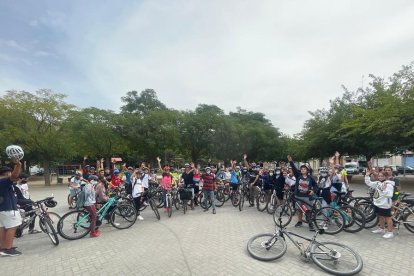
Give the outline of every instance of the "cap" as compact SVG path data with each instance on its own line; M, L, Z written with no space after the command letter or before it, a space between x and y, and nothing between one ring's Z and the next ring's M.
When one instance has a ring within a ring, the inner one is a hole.
M183 166L188 167L191 165L189 163L184 163L186 164Z

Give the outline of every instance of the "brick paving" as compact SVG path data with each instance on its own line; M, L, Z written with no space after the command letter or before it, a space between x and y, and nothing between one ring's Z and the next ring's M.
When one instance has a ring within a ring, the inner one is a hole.
M274 231L274 224L271 216L265 212L261 213L254 208L246 207L241 213L227 201L224 206L217 209L217 214L205 213L199 208L184 215L181 211L174 210L171 219L162 213L161 220L157 221L151 209L147 208L142 214L144 221L137 221L130 229L118 230L108 225L101 227L102 236L98 238L85 238L75 241L70 241L60 238L60 245L55 248L45 234L25 235L21 238L15 240L15 245L24 253L17 257L0 257L0 275L181 275L327 275L311 261L306 262L301 258L296 248L289 242L287 253L281 258L272 262L260 262L250 257L247 252L246 245L248 239L256 234ZM366 230L353 234L343 232L334 236L323 235L320 240L335 240L350 246L360 253L364 261L364 268L359 275L411 275L414 268L414 235L402 227L394 239L387 240ZM67 190L66 185L47 187L36 186L31 189L32 198L39 199L54 194L60 204L53 210L63 215L67 210L66 204ZM294 229L295 218L288 227L298 233L311 236L306 227ZM363 195L367 188L362 184L354 184L350 186L357 190L357 194ZM414 187L412 186L405 190L414 192Z

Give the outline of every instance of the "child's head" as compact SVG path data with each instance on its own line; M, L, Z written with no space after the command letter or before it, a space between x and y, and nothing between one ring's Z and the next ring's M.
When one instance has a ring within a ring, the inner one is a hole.
M385 171L380 171L378 174L378 180L382 181L381 182L385 180L387 180L385 179L389 176L388 175Z
M2 166L1 168L0 166L0 176L5 176L10 177L11 175L12 170L11 168L6 166Z

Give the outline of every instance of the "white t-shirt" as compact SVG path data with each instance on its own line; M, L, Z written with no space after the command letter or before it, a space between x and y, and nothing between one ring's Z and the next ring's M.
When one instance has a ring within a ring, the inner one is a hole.
M144 174L144 175L141 182L142 182L142 186L145 188L149 188L149 178L148 174Z
M30 195L28 191L29 190L28 185L29 184L25 183L23 184L19 184L18 187L19 187L21 191L23 196L27 199L30 199Z
M76 179L76 177L73 177L70 182L69 190L70 188L70 190L79 188L81 183L81 179Z
M228 171L227 171L223 174L225 174L225 178L226 180L230 180L231 178L231 173Z
M139 197L141 195L143 187L141 179L137 177L131 177L132 189L132 197L135 198Z

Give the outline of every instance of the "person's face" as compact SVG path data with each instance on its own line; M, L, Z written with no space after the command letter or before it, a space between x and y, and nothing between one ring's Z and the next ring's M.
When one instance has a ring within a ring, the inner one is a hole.
M304 175L308 173L308 170L304 167L303 166L300 170L302 175Z
M286 177L287 177L288 173L287 171L283 171L283 176Z
M386 177L385 176L383 173L379 173L378 175L378 179L381 181L384 181Z
M388 167L387 168L386 167L384 171L390 176L392 175L392 169Z
M104 176L105 172L104 171L100 171L100 173L99 174L103 176Z
M109 174L111 172L109 171L111 170L107 169L106 168L105 173Z
M81 176L80 175L76 175L75 177L76 179L80 179Z

